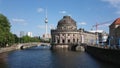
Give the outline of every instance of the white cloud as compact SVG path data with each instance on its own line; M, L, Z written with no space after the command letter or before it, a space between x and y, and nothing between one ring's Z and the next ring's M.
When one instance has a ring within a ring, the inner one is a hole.
M45 10L42 8L38 8L37 11L39 13L43 12Z
M26 20L24 19L12 18L12 22L15 23L23 25L27 25Z
M68 16L72 17L71 13L70 15L69 13Z
M87 25L87 23L85 22L81 22L77 24L81 25Z
M49 24L48 27L48 29L55 29L55 25L53 24ZM38 25L37 28L44 29L46 28L45 25Z
M63 10L62 11L58 11L60 12L58 13L65 14L68 12Z
M115 12L117 13L115 14L120 14L120 10L119 10Z
M22 19L13 18L12 21L17 22L24 22L26 20Z
M102 1L110 3L111 5L117 8L120 8L120 0L102 0Z
M103 25L105 26L109 26L111 24L109 23L105 24Z
M38 25L37 27L41 29L45 29L45 25Z
M102 0L103 2L107 2L112 6L118 10L114 13L119 14L120 14L120 0Z
M50 24L49 27L51 29L55 29L55 25L54 24Z

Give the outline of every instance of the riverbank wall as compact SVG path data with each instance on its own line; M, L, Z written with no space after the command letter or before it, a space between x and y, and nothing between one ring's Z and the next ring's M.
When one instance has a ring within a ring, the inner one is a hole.
M15 44L11 46L2 48L0 48L0 53L9 52L9 51L20 50L22 47L24 49L29 48L35 46L36 46L40 43L23 43L21 44Z
M91 46L86 46L85 51L96 58L101 60L104 61L111 63L118 64L120 64L120 60L119 62L120 58L120 50L116 49L109 49L97 47Z
M17 50L17 45L15 45L11 46L2 48L0 48L0 53L9 52L10 51Z

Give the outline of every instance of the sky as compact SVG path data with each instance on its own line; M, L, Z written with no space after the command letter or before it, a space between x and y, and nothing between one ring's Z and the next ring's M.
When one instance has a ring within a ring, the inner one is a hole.
M20 31L28 32L32 32L33 34L33 36L42 36L45 32L45 21L44 23L45 17L45 11L47 8L48 24L48 33L50 33L50 29L52 28L56 28L57 26L58 21L62 19L65 15L71 16L77 23L77 28L83 28L87 31L91 30L92 26L96 24L96 23L101 24L102 24L98 26L98 30L103 30L107 32L109 32L109 25L116 19L120 17L120 0L0 0L0 13L4 14L8 19L11 25L11 32L18 35L18 36L20 35ZM93 29L95 30L95 26ZM106 23L104 24L101 23Z

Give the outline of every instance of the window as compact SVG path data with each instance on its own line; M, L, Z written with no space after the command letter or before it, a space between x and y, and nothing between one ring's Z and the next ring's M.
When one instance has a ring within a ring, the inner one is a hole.
M73 36L75 36L74 33Z
M70 34L67 35L70 36Z
M68 43L70 43L70 39L68 39Z
M65 34L62 34L62 36L65 36Z
M65 40L63 38L62 43L65 43Z
M75 39L73 39L73 42L75 42Z
M60 42L58 38L57 43L61 43Z
M79 42L79 39L77 39L77 42Z

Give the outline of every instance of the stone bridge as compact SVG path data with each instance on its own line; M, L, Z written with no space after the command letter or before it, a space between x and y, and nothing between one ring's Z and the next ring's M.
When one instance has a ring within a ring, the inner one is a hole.
M17 45L17 49L24 49L36 46L51 46L50 43L22 43Z

